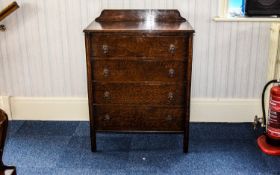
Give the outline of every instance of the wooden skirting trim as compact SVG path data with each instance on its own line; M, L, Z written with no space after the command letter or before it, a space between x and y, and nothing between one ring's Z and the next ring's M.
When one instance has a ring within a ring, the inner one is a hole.
M4 99L9 99L11 118L9 119L16 120L45 120L68 121L88 121L88 111L87 98L85 97L78 98L74 97L11 97ZM226 99L206 98L208 99L193 98L191 101L191 115L190 120L193 122L251 122L256 114L260 115L261 112L260 101L259 99ZM1 101L2 97L0 97L0 108L1 106Z

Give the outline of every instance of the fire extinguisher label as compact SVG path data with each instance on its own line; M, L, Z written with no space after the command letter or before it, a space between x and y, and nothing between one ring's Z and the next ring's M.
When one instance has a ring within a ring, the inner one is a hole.
M277 92L279 87L280 89L280 87L274 86L271 90L270 98L269 103L268 121L267 130L267 135L273 139L275 139L280 140L280 99L279 94L272 93L277 90Z

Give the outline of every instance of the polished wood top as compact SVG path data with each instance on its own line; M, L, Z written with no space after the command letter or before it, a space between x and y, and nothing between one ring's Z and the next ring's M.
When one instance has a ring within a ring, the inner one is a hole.
M167 10L151 9L139 10L135 9L131 10L123 9L121 10L103 10L100 15L95 21L99 22L103 22L108 21L112 22L123 21L121 22L128 21L146 21L150 20L157 21L178 21L182 22L187 20L181 16L178 10Z
M122 32L139 32L143 31L164 32L184 32L193 33L194 31L192 27L180 14L178 10L103 10L100 16L87 27L84 32Z

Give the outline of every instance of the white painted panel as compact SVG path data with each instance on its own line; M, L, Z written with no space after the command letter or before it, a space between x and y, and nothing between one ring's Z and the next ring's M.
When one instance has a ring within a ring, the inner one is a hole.
M209 49L208 56L208 62L206 75L203 76L206 76L205 82L206 90L206 95L204 96L212 97L210 96L214 96L214 90L213 92L214 86L214 80L216 79L214 76L214 67L215 63L214 61L216 57L217 52L216 54L217 47L216 42L217 34L216 29L217 31L217 24L210 20L209 23L208 32L207 30L208 36L207 35L208 41L208 51ZM216 0L211 0L210 11L209 18L216 15L216 8L217 10Z
M228 71L227 82L227 86L226 93L228 97L234 97L235 86L234 88L235 83L234 79L236 75L236 68L235 64L237 60L236 59L237 47L238 47L237 43L238 39L238 32L237 27L238 29L238 23L234 22L231 24L230 39L230 46L229 50L228 61L226 64Z
M235 67L235 76L234 80L236 84L235 83L234 96L240 95L238 94L240 93L241 95L241 86L242 86L241 82L243 66L245 60L243 60L244 56L244 52L245 52L247 48L246 47L244 38L246 37L246 30L247 32L246 26L239 23L239 29L237 39L238 42L237 43Z
M105 9L129 8L136 9L147 8L170 9L179 9L181 14L195 27L193 72L192 97L253 98L258 98L266 79L266 72L269 42L270 23L260 22L213 22L212 17L217 16L219 0L103 0L18 0L21 8L2 22L7 26L8 30L0 33L0 94L15 96L86 96L86 72L84 38L82 30ZM1 0L0 9L9 4L11 0Z
M250 62L248 69L249 69L248 74L248 83L247 92L248 96L253 96L254 93L256 93L255 90L255 84L254 80L257 78L256 75L256 66L258 61L257 58L257 54L256 50L258 49L259 45L259 36L261 31L260 30L259 23L254 23L252 26L252 37L251 42L250 55L249 59L250 59L249 63Z
M54 64L50 59L50 50L49 39L47 33L48 32L47 27L47 15L45 5L45 1L43 0L39 0L37 1L38 15L38 32L40 41L39 45L41 53L41 68L42 74L41 78L43 79L44 83L44 94L40 94L40 96L47 96L48 94L52 94L53 85L52 77L50 76L52 71L52 69L51 65ZM61 23L61 30L65 30L65 23ZM61 15L63 16L65 12L65 8L61 8ZM26 53L24 56L25 60L28 64L28 57ZM67 37L64 37L62 41L63 42L67 42ZM24 29L20 35L24 37ZM24 42L23 44L24 39L22 42L22 46L25 46ZM20 10L24 8L22 7L21 6ZM24 20L20 20L23 22L24 24ZM17 13L20 14L20 11ZM22 64L25 65L29 65L27 64ZM28 70L28 67L25 68ZM63 46L62 49L64 49ZM68 55L63 55L66 56Z
M227 83L229 75L229 69L231 65L230 66L229 61L230 56L229 54L231 50L231 30L232 24L230 23L224 23L223 28L223 36L222 34L223 42L222 47L220 52L222 53L220 60L220 63L218 64L220 67L220 79L218 87L220 87L219 92L221 93L218 95L222 97L227 95L228 84Z

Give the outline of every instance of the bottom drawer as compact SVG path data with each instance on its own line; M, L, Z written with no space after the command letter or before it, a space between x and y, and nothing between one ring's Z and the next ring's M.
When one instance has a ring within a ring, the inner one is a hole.
M181 107L171 107L141 106L135 106L113 105L94 105L94 116L96 119L96 126L97 130L108 131L183 131L184 121L184 109Z

